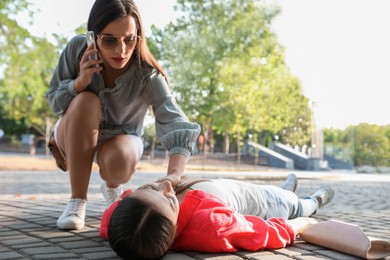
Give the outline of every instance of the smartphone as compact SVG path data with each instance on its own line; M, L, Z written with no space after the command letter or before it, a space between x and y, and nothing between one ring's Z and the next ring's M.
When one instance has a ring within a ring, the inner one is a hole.
M97 47L96 49L96 44L94 35L93 31L88 31L86 35L87 39L87 43L88 47L91 45L93 45L93 47L96 51ZM89 56L89 60L97 60L98 58L97 53Z

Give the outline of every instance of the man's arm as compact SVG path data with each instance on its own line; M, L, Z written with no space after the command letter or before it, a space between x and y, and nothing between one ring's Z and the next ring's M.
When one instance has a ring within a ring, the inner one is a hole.
M295 233L297 235L301 233L306 229L312 225L318 223L314 218L306 217L301 217L289 220L288 219L288 223L292 226Z

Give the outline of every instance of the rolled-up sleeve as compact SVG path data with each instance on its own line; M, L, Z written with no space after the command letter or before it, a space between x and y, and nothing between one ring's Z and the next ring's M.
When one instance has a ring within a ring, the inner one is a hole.
M170 154L181 154L187 157L194 153L194 146L200 132L200 126L196 123L190 122L173 96L168 84L163 76L157 72L153 72L148 78L143 93L144 99L152 106L155 117L156 131L157 137L161 144L168 150Z
M84 44L85 40L82 36L76 36L70 41L62 53L60 57L56 68L53 74L50 84L48 92L46 94L46 98L52 111L58 115L62 115L67 109L70 103L75 96L74 87L74 81L77 76L77 71L76 69L82 47L80 47Z

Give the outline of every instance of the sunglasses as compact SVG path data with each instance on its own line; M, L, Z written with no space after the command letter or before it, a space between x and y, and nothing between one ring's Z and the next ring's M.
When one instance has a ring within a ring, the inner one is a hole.
M121 38L116 36L106 35L97 35L97 37L101 40L101 44L103 48L108 50L116 48L120 43L121 45ZM126 48L130 49L134 48L138 40L140 40L140 37L136 35L130 35L132 36L127 36L123 38L123 41L126 47Z

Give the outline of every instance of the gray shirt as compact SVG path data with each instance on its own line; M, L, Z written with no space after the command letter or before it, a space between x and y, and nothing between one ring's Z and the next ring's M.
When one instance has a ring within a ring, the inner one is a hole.
M140 66L134 58L127 72L116 79L114 88L106 88L102 75L98 73L94 74L92 81L86 90L95 93L99 98L102 105L102 112L103 116L99 131L108 134L133 134L141 137L143 133L143 123L147 110L151 105L155 117L156 131L158 139L172 154L177 153L182 154L188 157L193 153L195 142L200 132L200 125L190 122L176 101L165 78L152 67L145 68ZM53 112L59 115L64 114L75 95L74 84L78 74L77 68L87 45L85 35L78 35L71 40L62 53L52 78L46 97Z

